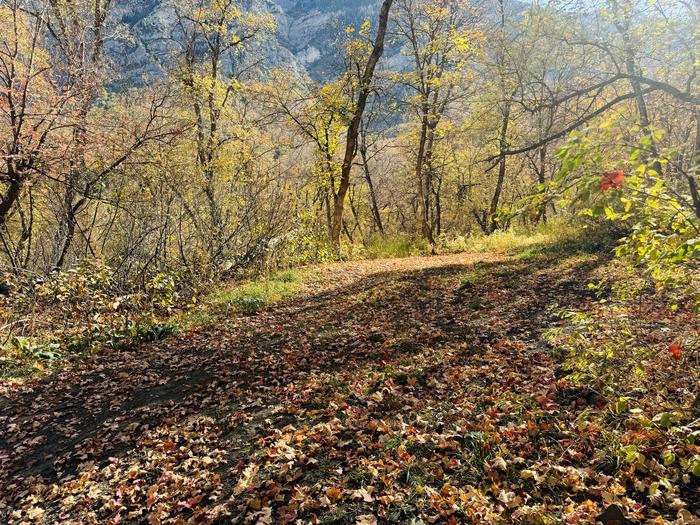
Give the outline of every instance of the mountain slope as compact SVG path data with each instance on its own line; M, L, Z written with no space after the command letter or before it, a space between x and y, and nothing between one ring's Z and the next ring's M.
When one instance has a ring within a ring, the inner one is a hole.
M248 48L242 61L249 64L260 64L259 69L266 70L277 67L308 75L313 79L322 81L331 79L338 71L339 59L336 42L347 26L357 26L365 20L374 18L378 10L378 0L248 0L246 8L252 11L273 14L278 29L270 36ZM162 75L171 64L177 48L172 38L175 16L167 0L118 0L115 10L115 19L119 25L118 37L109 47L116 75L122 78L120 83L128 85L142 85Z

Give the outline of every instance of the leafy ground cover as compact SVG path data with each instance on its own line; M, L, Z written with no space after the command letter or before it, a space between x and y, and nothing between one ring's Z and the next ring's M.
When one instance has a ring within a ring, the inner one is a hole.
M0 301L0 310L4 320L21 317L21 336L3 332L0 347L0 378L13 379L4 386L13 390L18 382L56 372L93 354L131 347L147 342L152 342L194 327L209 325L236 314L252 314L276 302L296 294L306 273L313 273L313 269L279 271L249 279L238 279L212 286L207 290L178 290L173 276L160 273L150 294L120 294L109 286L111 279L110 270L103 266L85 264L74 271L53 275L37 294L14 289L11 300ZM2 328L7 329L18 323L11 321Z
M700 487L693 462L700 452L694 441L697 428L697 352L691 344L698 331L698 318L682 308L674 312L655 304L653 296L613 310L604 308L605 286L587 286L610 277L611 260L606 256L531 249L517 256L481 253L328 264L294 284L295 295L283 293L278 303L251 308L248 315L218 316L215 322L160 341L94 356L55 375L4 387L0 407L0 521L10 523L329 523L591 523L614 504L634 523L695 523L700 505ZM624 320L623 333L649 352L622 376L635 378L620 395L569 378L591 375L591 369L576 369L579 342L587 337L602 347L625 346L606 331L608 315ZM584 312L590 331L570 334L564 312Z

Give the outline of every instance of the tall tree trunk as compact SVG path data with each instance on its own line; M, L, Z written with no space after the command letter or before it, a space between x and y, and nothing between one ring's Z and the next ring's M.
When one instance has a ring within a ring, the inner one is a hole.
M506 173L507 162L507 158L506 154L508 145L507 136L512 100L512 96L506 102L503 112L502 119L502 123L499 140L499 146L498 175L495 190L490 204L487 229L488 234L492 233L498 228L497 213Z
M361 133L360 153L362 161L365 180L367 184L371 211L373 219L373 230L377 230L384 236L384 229L381 218L380 212L378 206L374 187L369 168L367 152L366 138L364 130Z
M428 133L424 159L425 185L425 208L426 212L425 221L430 234L425 237L431 245L435 245L434 235L435 229L435 212L433 208L434 182L433 155L435 136L435 129L437 124L434 121L429 123L427 131Z
M384 50L384 42L387 30L389 13L393 0L384 0L380 12L377 34L367 64L360 80L360 89L356 106L347 130L345 152L341 169L339 186L334 203L331 243L339 248L345 197L349 188L352 165L356 154L359 130L362 117L372 88L371 84L373 79L376 66Z
M428 221L429 215L429 209L426 204L428 188L426 187L424 174L428 127L428 111L426 106L424 108L419 138L418 151L417 150L415 173L418 186L418 209L421 232L424 238L433 246L434 240L432 236L432 230Z
M441 196L442 176L438 178L438 182L437 187L435 193L435 226L438 237L442 232L442 217Z

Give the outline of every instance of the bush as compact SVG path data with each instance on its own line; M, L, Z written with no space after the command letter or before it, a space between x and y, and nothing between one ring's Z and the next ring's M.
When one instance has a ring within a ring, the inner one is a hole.
M336 255L332 247L328 242L327 233L320 228L314 216L307 212L297 215L295 227L287 234L274 240L270 243L271 256L270 267L278 267L286 265L293 266L300 266L322 262L334 259Z
M559 153L563 167L543 194L560 196L570 206L579 205L581 215L605 223L609 229L624 232L616 249L616 255L627 262L657 288L675 295L677 308L678 303L690 304L700 310L700 236L700 218L694 208L689 186L680 182L688 179L678 167L682 164L676 150L664 150L652 155L665 134L654 129L638 130L640 135L638 142L630 147L630 155L621 155L615 139L598 130L594 133L584 131L575 133Z
M113 269L96 259L85 259L76 266L60 272L54 272L44 277L7 275L4 279L11 294L0 297L0 311L6 332L1 335L7 342L0 351L3 373L26 375L28 370L49 368L72 356L101 347L115 347L131 343L157 340L172 332L175 328L158 320L170 316L173 309L186 307L180 281L176 275L161 272L148 279L144 290L124 290L117 285Z

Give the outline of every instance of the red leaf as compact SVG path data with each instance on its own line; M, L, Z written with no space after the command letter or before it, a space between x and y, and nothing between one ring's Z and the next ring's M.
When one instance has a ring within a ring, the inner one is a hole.
M623 171L617 170L618 171L604 173L602 179L600 186L601 191L604 192L614 188L622 187L623 185L625 175Z
M680 360L682 355L682 350L679 344L675 343L668 348L668 350L674 360Z

